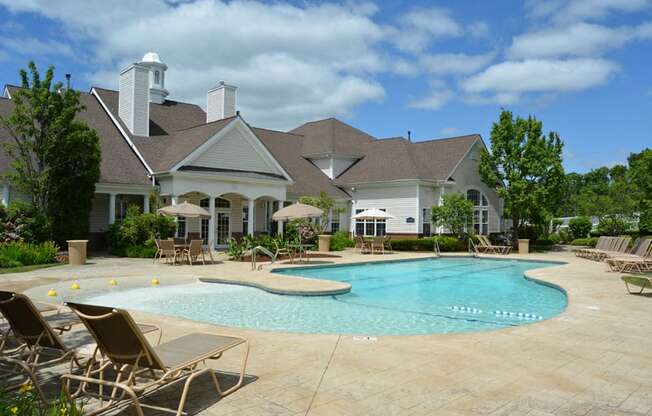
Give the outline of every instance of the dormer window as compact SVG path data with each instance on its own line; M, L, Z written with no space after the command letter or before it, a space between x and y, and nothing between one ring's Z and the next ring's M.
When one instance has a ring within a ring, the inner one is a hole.
M159 83L160 85L160 73L158 70L154 72L154 83L158 85Z

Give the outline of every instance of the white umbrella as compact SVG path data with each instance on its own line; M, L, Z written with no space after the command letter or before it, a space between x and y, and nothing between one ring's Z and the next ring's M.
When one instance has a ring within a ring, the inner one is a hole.
M384 211L375 208L373 209L365 210L353 216L352 218L357 220L374 219L390 219L395 217L391 215Z
M272 218L275 221L283 221L295 219L310 218L314 218L319 217L323 215L323 210L313 206L305 204L300 203L296 203L281 209L273 213Z
M186 202L175 205L167 206L159 209L157 212L162 215L171 216L178 216L192 218L210 218L210 213L202 207Z

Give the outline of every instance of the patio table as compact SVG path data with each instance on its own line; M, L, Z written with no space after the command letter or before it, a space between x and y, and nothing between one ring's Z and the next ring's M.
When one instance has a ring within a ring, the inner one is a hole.
M306 250L314 246L311 244L303 244L299 243L301 244L288 244L289 247L296 249L299 255L299 261L303 260L302 259L304 254L306 254L306 260L308 264L309 262L309 256L307 255Z

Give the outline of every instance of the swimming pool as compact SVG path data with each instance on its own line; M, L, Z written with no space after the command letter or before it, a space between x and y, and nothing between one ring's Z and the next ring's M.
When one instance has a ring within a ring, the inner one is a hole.
M251 287L210 283L197 283L159 287L138 288L88 296L83 301L156 313L223 325L268 330L309 333L334 333L368 335L406 335L476 331L488 330L532 323L555 316L566 308L566 296L560 289L526 279L523 274L528 269L557 265L541 262L460 258L434 258L420 260L374 263L355 265L276 269L275 273L350 282L352 291L344 295L311 297L274 295Z

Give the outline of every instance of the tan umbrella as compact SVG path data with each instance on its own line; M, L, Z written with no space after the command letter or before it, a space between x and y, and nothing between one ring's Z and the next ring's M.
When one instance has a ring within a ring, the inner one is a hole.
M365 210L353 216L352 218L358 220L358 219L362 220L371 219L391 219L396 217L389 214L384 211L375 208L373 209Z
M272 219L275 221L283 221L296 219L309 218L314 218L319 217L323 215L323 210L320 209L313 206L300 203L296 203L281 209L273 213Z
M168 206L161 208L157 211L159 214L169 216L178 216L192 218L210 218L210 213L202 207L186 202L182 202L182 203L175 205Z

